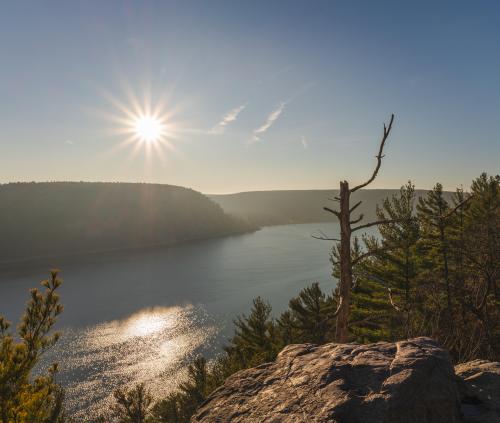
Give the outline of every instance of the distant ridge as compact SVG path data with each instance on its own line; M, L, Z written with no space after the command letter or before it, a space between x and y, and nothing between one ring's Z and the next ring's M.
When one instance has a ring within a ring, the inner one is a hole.
M244 232L253 229L250 225L227 215L219 205L197 191L177 186L154 184L128 183L48 182L44 183L12 183L0 185L0 262L38 257L132 248L157 245L169 245L188 241L215 237Z
M339 190L285 190L244 192L232 194L208 195L211 199L219 204L228 214L244 219L252 224L261 226L281 224L325 222L329 221L336 222L336 216L323 210L323 206L335 207L336 202L329 200L339 195ZM376 217L376 205L382 203L384 199L398 193L399 189L367 189L356 192L352 197L352 204L360 200L364 201L359 208L359 212L364 214L365 218L372 219ZM428 190L416 190L417 197L425 195ZM451 192L446 194L451 197Z

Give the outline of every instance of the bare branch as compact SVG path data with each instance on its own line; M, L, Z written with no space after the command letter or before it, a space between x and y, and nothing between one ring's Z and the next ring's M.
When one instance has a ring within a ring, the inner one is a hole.
M338 305L336 310L331 317L336 317L340 311L343 301L343 297L341 296L340 295Z
M328 198L329 201L335 201L340 202L340 198L336 196L333 198Z
M444 219L446 219L452 216L457 210L465 205L473 198L473 195L471 195L457 205L450 211L441 217Z
M329 208L327 207L323 207L324 210L334 214L339 218L340 218L340 212L337 211Z
M391 288L386 288L388 289L389 299L391 304L396 311L401 312L402 310L401 308L396 305L394 301L392 296L392 292Z
M387 219L385 220L381 220L360 225L356 227L352 228L352 232L362 229L374 226L385 224L390 224L400 222L397 220L391 219Z
M475 306L471 301L470 306L470 307L474 313L478 314L484 307L486 305L488 296L490 292L491 286L490 280L488 280L487 287L481 300L478 306Z
M336 238L332 238L327 236L322 230L318 230L321 236L311 235L314 239L330 241L336 241L340 242L340 239Z
M396 311L401 312L403 309L395 304L395 302L392 295L392 289L388 286L388 282L376 276L371 274L367 274L361 271L360 275L362 276L380 283L385 286L388 292L389 298L389 300L392 306Z
M343 301L343 297L340 297L339 300L336 311L332 314L331 315L327 315L326 318L321 321L321 324L327 323L330 320L336 317L340 311Z
M356 219L352 221L349 222L349 224L355 224L360 222L364 217L363 213L362 215L361 213L360 216Z
M388 128L384 123L384 131L382 139L380 145L378 155L376 156L377 160L377 164L375 169L371 177L366 182L359 185L351 189L350 192L352 193L360 189L365 187L371 183L376 177L378 173L381 166L383 156L383 150L387 139L391 131L394 119L394 115L392 113Z
M352 213L358 206L362 204L362 201L359 201L359 202L355 204L355 205L350 208L349 213Z
M387 282L380 278L374 275L369 275L365 273L361 273L361 276L363 276L366 278L373 280L386 286L388 294L389 294L389 300L394 310L398 311L402 311L403 309L397 305L394 301L394 299L392 296L392 289L386 285L388 285L388 283Z
M318 240L331 241L335 241L340 242L340 239L334 238L329 238L325 236L326 237L320 236L311 235L313 236L311 237Z

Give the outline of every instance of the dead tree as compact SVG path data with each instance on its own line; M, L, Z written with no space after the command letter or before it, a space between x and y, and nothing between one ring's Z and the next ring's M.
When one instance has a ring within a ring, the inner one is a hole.
M378 174L382 163L384 146L392 128L394 116L392 113L388 126L384 125L383 134L377 156L377 163L372 175L367 181L352 188L349 187L349 182L344 180L340 182L340 195L334 199L339 202L339 210L334 210L324 206L324 210L334 214L338 218L340 225L340 239L321 237L319 239L339 241L340 243L339 253L340 257L340 279L338 292L339 296L338 308L336 312L336 331L335 336L336 342L347 342L348 338L348 325L351 302L351 294L353 283L353 261L351 255L351 239L353 232L382 224L393 223L392 221L384 220L371 222L357 225L364 219L361 213L355 220L351 217L354 211L362 204L361 200L351 207L350 202L351 194L367 186L374 181Z

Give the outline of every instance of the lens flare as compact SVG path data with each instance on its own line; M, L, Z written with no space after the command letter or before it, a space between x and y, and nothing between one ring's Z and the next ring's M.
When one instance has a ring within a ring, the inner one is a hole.
M131 154L131 159L139 153L143 153L149 164L153 158L158 158L163 161L170 156L166 152L173 153L177 156L179 152L175 145L181 140L181 133L186 132L185 123L178 122L175 117L180 111L180 105L173 107L173 99L156 91L156 95L151 95L152 90L146 87L141 90L142 95L137 95L128 83L124 83L121 95L117 96L103 90L102 94L113 108L106 110L96 110L97 114L105 119L114 123L113 127L109 128L111 135L120 136L121 141L113 147L109 153L113 154L123 149L130 148Z
M137 137L142 141L149 143L155 143L159 141L165 132L165 126L157 119L151 116L140 116L134 123L134 127Z

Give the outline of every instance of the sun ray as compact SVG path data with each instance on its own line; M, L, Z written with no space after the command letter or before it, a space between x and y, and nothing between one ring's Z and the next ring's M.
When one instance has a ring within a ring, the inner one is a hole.
M102 95L112 107L112 111L97 111L98 116L114 124L109 130L115 135L121 136L122 140L110 150L111 154L130 148L132 157L136 156L142 151L147 163L155 158L164 159L167 151L176 155L180 154L175 144L181 139L182 132L181 123L175 121L175 116L179 111L179 107L172 107L169 97L165 95L153 96L151 87L146 85L142 91L142 96L137 96L129 84L122 80L120 84L122 88L122 97L118 98L105 90Z

